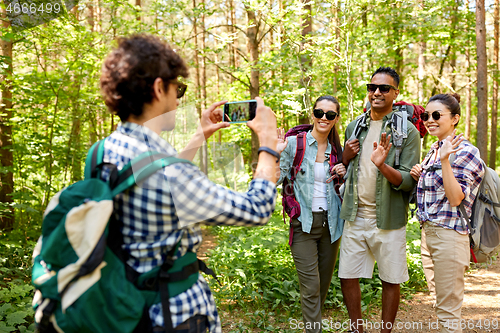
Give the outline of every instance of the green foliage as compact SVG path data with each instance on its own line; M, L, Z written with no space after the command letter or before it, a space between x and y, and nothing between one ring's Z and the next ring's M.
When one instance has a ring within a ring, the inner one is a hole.
M0 332L34 332L32 301L34 288L31 285L31 255L35 244L36 243L19 232L13 232L8 235L0 235L0 276L3 276L0 280Z
M298 290L298 281L293 262L287 242L287 237L282 222L278 216L274 216L269 224L265 227L253 228L216 227L215 231L219 237L218 251L213 251L210 257L210 264L221 277L222 288L213 283L216 296L222 303L232 299L227 305L230 309L236 304L247 310L249 302L254 307L274 310L278 307L293 311L300 309L300 298Z
M409 281L402 285L403 292L408 296L410 294L416 291L427 289L427 285L422 265L420 251L421 237L420 224L417 219L414 217L409 220L407 227L407 260L409 276Z

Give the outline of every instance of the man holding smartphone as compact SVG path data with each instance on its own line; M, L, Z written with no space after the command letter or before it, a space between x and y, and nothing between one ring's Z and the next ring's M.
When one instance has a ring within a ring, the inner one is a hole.
M275 152L277 144L276 117L270 108L265 106L261 98L257 98L257 110L255 119L246 123L258 136L261 146L257 169L246 193L239 193L214 184L194 165L187 163L177 163L166 167L160 172L150 177L140 186L136 186L114 198L114 214L123 224L122 230L124 243L122 247L128 258L127 264L138 273L144 273L163 264L168 259L176 260L189 252L195 253L202 241L200 223L242 226L254 226L266 224L275 208L279 153ZM162 131L173 128L174 113L186 88L178 79L188 77L188 70L183 60L165 43L157 37L149 35L137 35L120 39L117 46L102 63L101 87L107 107L122 120L119 126L104 142L104 161L116 165L119 170L136 156L148 151L156 151L172 156L192 160L201 144L216 131L230 125L222 121L223 113L219 108L225 101L212 104L201 116L199 128L185 149L180 154L166 141L159 136ZM221 327L214 300L206 281L200 273L197 280L183 292L170 298L168 304L158 303L144 310L155 331L195 332L221 332Z

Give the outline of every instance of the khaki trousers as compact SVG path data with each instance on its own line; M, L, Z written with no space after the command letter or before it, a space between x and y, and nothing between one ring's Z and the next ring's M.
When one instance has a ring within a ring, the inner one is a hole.
M421 251L422 261L427 282L432 295L435 293L436 301L436 312L441 328L440 333L457 332L462 332L461 325L461 308L463 303L464 293L464 274L469 265L470 256L469 237L450 229L446 229L438 226L434 226L425 222L422 231Z
M304 325L307 333L316 333L321 332L321 309L326 298L331 281L337 257L340 240L335 241L332 245L326 213L317 213L313 212L313 222L310 234L303 232L301 223L296 219L292 220L293 232L294 232L291 250L297 271L300 285L301 303Z

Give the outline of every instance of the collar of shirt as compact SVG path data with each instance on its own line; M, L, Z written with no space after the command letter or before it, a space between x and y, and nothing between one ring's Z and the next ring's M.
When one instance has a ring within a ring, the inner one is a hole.
M431 146L431 149L436 150L434 149L439 149L443 144L445 140L444 138L443 140L434 142Z
M122 134L137 140L144 143L148 146L150 150L154 151L158 151L165 152L169 155L173 156L177 155L177 151L164 139L156 133L147 127L134 123L129 122L125 122L118 125L116 131Z
M393 111L392 111L383 117L384 125L385 123L385 122L391 119L392 115L395 111L393 108ZM371 117L371 109L370 111L367 118L366 116L366 124L369 128L370 121L374 120Z
M317 145L317 141L312 134L312 130L311 130L307 132L306 139L308 146L310 146L314 144L315 142ZM327 148L325 151L325 155L328 159L330 157L331 149L332 149L331 145L329 141L327 141Z

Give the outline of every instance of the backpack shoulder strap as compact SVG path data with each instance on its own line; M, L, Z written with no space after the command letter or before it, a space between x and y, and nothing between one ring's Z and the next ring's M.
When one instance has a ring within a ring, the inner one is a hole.
M186 163L193 164L192 162L187 160L157 152L146 152L141 154L128 163L118 174L117 178L110 185L112 192L112 197L141 182L159 170L174 163Z
M406 107L403 111L399 106L398 111L395 111L389 121L391 125L392 135L391 134L393 144L395 148L395 169L399 168L400 164L400 157L402 150L403 141L407 136L407 121L408 123Z
M104 152L104 139L93 144L88 153L86 159L85 163L84 176L85 179L96 178L97 176L96 172L98 171L97 168L98 165L102 164L103 160Z
M292 166L291 173L291 180L294 181L298 172L300 171L300 168L305 154L306 138L306 132L301 132L296 136L297 140L296 145L296 151Z
M367 127L366 123L366 119L369 108L365 113L357 117L354 129L349 139L350 140L352 140L356 139L359 135L363 127Z

